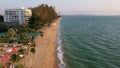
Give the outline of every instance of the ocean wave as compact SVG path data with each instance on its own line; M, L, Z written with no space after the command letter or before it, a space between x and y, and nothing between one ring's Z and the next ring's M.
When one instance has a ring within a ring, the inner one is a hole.
M61 42L60 35L60 28L58 29L57 38L57 57L59 61L59 65L58 63L59 67L60 68L65 68L65 64L63 60L63 54L64 54L62 50Z

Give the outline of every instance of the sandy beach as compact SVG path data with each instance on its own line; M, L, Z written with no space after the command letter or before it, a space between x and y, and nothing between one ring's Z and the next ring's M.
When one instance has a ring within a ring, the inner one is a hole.
M55 24L49 27L43 29L42 31L44 32L44 36L43 37L39 36L38 35L35 39L36 47L36 53L34 55L30 53L23 59L25 64L25 68L59 68L58 65L58 60L56 54L56 45L57 31L59 24L61 18L55 20Z

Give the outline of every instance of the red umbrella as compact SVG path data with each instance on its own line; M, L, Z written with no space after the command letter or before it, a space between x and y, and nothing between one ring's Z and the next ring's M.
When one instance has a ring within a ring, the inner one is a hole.
M16 50L13 46L11 53L15 53L16 51Z
M9 59L9 58L7 54L6 55L5 53L3 58L7 59L8 61Z
M5 60L5 62L10 60L9 59L9 58L7 54L4 54L3 59L2 57L2 62L3 64Z

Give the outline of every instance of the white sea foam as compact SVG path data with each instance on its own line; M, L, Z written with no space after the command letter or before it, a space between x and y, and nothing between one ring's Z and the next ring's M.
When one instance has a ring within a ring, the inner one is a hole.
M65 68L65 64L63 60L63 54L64 54L62 50L62 48L60 36L60 29L58 29L57 42L57 55L59 62L59 68Z

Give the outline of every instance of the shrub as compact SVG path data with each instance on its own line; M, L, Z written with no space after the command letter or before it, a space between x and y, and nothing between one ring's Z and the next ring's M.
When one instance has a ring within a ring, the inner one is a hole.
M15 67L18 68L24 68L24 65L23 64L19 64Z

